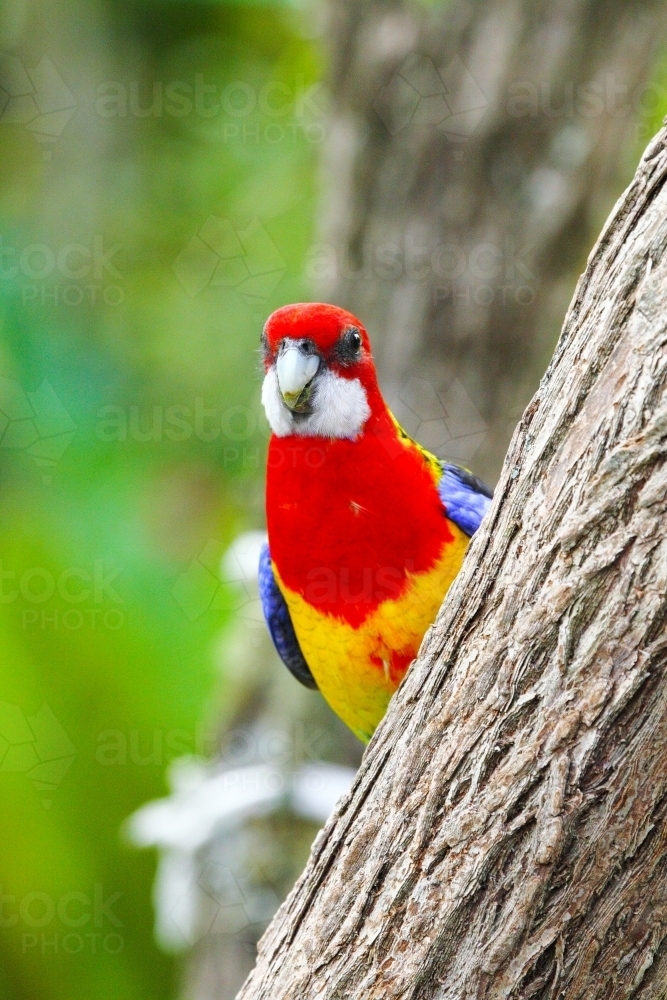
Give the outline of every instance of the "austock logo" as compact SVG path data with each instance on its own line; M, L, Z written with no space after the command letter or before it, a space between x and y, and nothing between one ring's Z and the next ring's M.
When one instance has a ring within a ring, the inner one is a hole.
M244 228L238 229L228 220L211 215L174 261L173 268L180 283L190 297L194 297L207 288L222 288L235 290L247 304L261 304L275 291L287 268L285 261L259 220L255 218Z
M477 128L489 105L484 94L460 58L456 55L443 69L438 69L430 58L424 55L414 53L408 56L375 101L374 108L392 136L409 126L432 126L438 128L453 142L465 142Z
M21 934L21 950L23 954L33 952L43 955L76 955L84 952L92 954L104 953L114 955L124 951L124 937L117 931L124 926L114 908L124 893L118 891L108 894L101 883L94 883L91 893L75 890L66 892L57 897L43 891L30 891L21 896L3 891L5 887L0 883L0 930L16 929L25 931Z
M42 800L45 808L49 808L53 802L51 796L57 788L74 760L76 749L48 705L44 704L35 715L26 717L19 706L6 702L0 702L0 773L22 773L32 780L36 789L47 796Z
M280 897L266 889L260 894L249 882L246 873L238 869L234 873L229 866L209 858L200 871L189 871L176 892L176 884L171 886L169 904L162 908L157 930L162 945L168 950L179 951L210 935L239 935L248 927L270 917L280 904Z
M442 242L435 235L418 238L407 232L402 239L368 240L361 249L361 258L351 262L348 247L331 243L319 243L311 246L306 263L306 272L313 282L330 286L338 281L355 282L379 281L388 282L406 281L431 287L434 304L451 303L487 307L494 302L503 304L512 303L522 307L530 306L535 301L537 280L532 268L536 250L535 244L518 245L509 235L501 243L486 241L467 244L457 238Z
M412 377L390 401L392 411L400 423L413 438L441 458L466 464L471 462L487 434L487 425L460 381L455 378L446 389L438 389L427 379Z
M27 392L14 380L0 376L0 449L18 451L23 450L41 467L52 467L62 457L73 438L76 431L76 425L51 386L45 379L35 391Z
M84 628L118 630L125 623L124 600L115 588L115 581L122 571L121 567L108 564L102 559L96 559L89 569L82 566L69 566L55 573L45 566L18 568L9 566L0 558L0 605L16 605L23 630L38 631L78 631Z
M173 596L190 621L194 621L201 617L208 610L224 610L226 606L225 593L220 576L219 568L221 552L221 547L215 540L209 540L196 558L192 560L186 571L178 577L172 589Z
M102 234L95 234L88 243L70 243L59 245L33 242L22 247L6 243L4 237L0 234L0 282L6 282L19 291L24 305L35 303L54 306L105 305L116 306L124 301L123 275L117 268L115 258L123 249L121 244L106 244Z
M265 538L264 532L248 532L236 539L222 559L222 545L214 540L209 540L184 573L179 576L172 589L173 596L190 621L195 621L208 611L236 611L250 622L263 621L256 583L260 548Z
M312 145L320 143L325 139L324 110L316 100L321 84L307 85L302 74L296 74L291 84L283 80L269 80L260 87L254 86L247 80L237 80L225 85L207 82L203 73L194 73L193 83L186 80L156 80L140 85L139 81L107 81L98 85L95 106L97 114L104 119L133 117L138 119L170 117L179 121L194 115L203 121L222 144L256 145L263 143L273 146L304 141Z
M18 57L0 53L0 124L21 125L44 145L43 155L46 160L52 159L52 146L62 134L75 111L76 101L62 78L48 57L44 56L34 68L25 67Z

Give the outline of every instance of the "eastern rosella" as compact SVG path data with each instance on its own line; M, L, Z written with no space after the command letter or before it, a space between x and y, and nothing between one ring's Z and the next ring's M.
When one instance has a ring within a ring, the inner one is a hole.
M281 659L301 683L320 690L327 702L361 740L368 741L417 651L427 627L434 621L444 596L459 569L469 541L490 504L491 493L477 478L456 466L443 463L411 439L398 424L381 395L367 333L359 320L342 308L308 302L284 307L270 315L262 335L264 370L262 400L272 432L268 451L266 497L268 540L260 559L260 595L268 627Z

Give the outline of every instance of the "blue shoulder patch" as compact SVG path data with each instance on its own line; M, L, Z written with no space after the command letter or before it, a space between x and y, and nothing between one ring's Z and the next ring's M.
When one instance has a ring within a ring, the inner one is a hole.
M304 658L297 639L286 602L276 582L271 563L269 547L265 543L260 553L258 582L261 602L265 619L272 639L280 658L297 680L308 688L317 690L318 686Z
M443 474L438 486L438 491L446 512L446 516L467 534L471 536L476 532L491 503L492 491L480 480L466 470L452 464L443 464Z

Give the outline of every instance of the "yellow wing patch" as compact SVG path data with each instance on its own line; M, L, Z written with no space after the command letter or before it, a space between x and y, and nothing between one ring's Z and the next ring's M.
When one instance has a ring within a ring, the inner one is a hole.
M324 697L331 707L363 742L367 742L385 713L390 699L404 675L411 660L416 656L425 631L434 620L444 597L460 567L469 539L458 527L449 522L455 540L445 543L435 567L426 573L412 575L409 588L400 598L383 602L358 628L311 605L299 594L285 587L274 563L273 569L279 586L285 598L301 649Z

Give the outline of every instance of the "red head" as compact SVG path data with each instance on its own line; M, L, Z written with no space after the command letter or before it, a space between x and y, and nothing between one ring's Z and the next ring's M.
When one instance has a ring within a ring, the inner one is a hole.
M300 303L282 307L274 312L266 322L262 336L265 376L262 398L272 430L279 436L294 434L354 438L358 436L371 413L385 407L379 390L367 332L355 316L336 306L318 303Z

